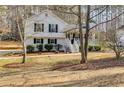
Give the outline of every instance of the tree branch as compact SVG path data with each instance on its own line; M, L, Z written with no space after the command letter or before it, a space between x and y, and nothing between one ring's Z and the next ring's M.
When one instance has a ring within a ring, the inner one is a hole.
M79 16L77 12L76 14L73 10L73 8L77 6L78 5L75 5L71 7L70 10L74 15Z
M88 29L90 30L102 24L112 21L117 18L123 14L124 14L124 12L122 12L122 13L115 17L110 20L105 21L95 25L96 26L94 26Z
M52 10L53 10L57 12L69 14L72 14L77 16L78 15L72 12L69 12L57 10L49 8L47 9Z
M107 5L102 11L97 14L93 16L88 20L90 20L104 12L108 7Z
M102 8L104 8L104 6L96 8L89 12L91 13Z

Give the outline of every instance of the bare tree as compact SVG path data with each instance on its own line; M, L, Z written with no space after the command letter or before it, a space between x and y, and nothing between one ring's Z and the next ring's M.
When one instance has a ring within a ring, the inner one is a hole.
M25 38L24 30L25 26L25 20L27 20L23 18L25 17L21 17L23 16L19 13L18 6L16 8L17 14L17 18L16 18L18 29L19 34L21 39L21 41L23 48L23 58L22 63L25 63L26 61L26 51ZM27 14L22 15L25 16ZM24 9L25 10L25 6ZM25 12L27 11L23 11Z
M80 63L83 64L81 63L86 63L86 60L84 48L84 35L82 29L82 24L81 11L81 5L79 5L78 8L79 13L78 16L78 22L80 35L80 45L81 55L81 59Z
M117 20L120 16L124 14L124 12L118 12L118 14L116 15L112 12L113 6L112 6L106 5L107 6L103 5L102 7L100 6L98 6L93 9L92 10L93 6L92 7L89 5L87 5L87 10L86 15L85 19L86 17L86 30L85 37L83 32L82 29L82 13L81 8L83 7L79 6L78 7L78 11L74 12L76 11L73 11L73 8L77 6L73 6L70 8L70 12L58 11L61 12L68 14L73 14L77 16L78 18L78 22L80 35L80 39L81 53L81 64L87 62L88 46L89 33L92 29L96 28L100 30L102 29L102 30L107 30L112 26L113 22L113 20ZM93 21L95 22L95 25L91 27L90 26L90 22ZM94 11L94 13L91 17L91 12L92 14ZM113 7L121 7L119 6L115 6ZM115 11L118 8L114 8ZM106 21L104 17L104 16L106 16ZM106 25L106 29L105 28L105 23ZM94 20L98 19L97 20L97 21ZM115 15L114 17L112 16ZM107 25L110 24L112 25ZM77 29L76 27L75 29Z
M119 60L122 55L124 51L124 49L121 38L123 37L123 35L120 28L122 26L123 28L123 24L120 25L119 21L120 23L119 18L123 15L123 11L121 14L119 11L121 7L119 6L113 6L110 11L112 11L111 18L111 19L115 18L115 19L111 21L111 27L109 27L109 28L106 35L107 37L106 36L107 40L108 41L106 41L109 48L113 50L115 53L117 61L118 60L118 58Z
M84 46L85 54L86 61L87 63L87 58L88 46L88 41L89 37L88 39L89 35L89 25L90 21L89 23L90 19L90 5L88 5L87 8L87 13L86 17L87 15L86 23L86 27L85 40L85 48Z
M122 44L121 41L121 37L124 35L118 34L118 30L113 28L112 28L110 29L109 30L107 34L107 43L108 47L114 51L116 55L116 58L117 60L120 59L120 58L124 51L124 47L120 44Z

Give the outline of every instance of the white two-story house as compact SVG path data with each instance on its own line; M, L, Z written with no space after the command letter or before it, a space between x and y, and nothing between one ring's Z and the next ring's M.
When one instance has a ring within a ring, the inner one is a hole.
M76 31L78 30L70 30L75 27L77 26L73 25L67 23L60 18L56 15L50 11L48 10L44 10L43 12L37 15L35 15L26 20L25 30L25 34L26 42L25 40L26 45L32 45L36 46L38 44L43 44L43 45L47 44L51 44L55 45L60 44L62 46L60 50L62 51L75 52L79 52L79 32ZM55 51L56 49L54 46L52 50ZM45 48L42 49L45 51ZM36 47L35 50L36 51L37 51Z

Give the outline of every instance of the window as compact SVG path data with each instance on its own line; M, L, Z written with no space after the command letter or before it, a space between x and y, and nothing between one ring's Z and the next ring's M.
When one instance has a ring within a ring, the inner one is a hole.
M34 38L34 44L41 44L39 43L43 44L43 39L41 38L42 39L38 38Z
M44 24L34 23L34 32L44 32Z
M58 30L58 24L49 24L49 32L56 32L57 34Z
M57 39L48 39L48 44L57 44Z
M36 43L40 43L40 39L36 39Z

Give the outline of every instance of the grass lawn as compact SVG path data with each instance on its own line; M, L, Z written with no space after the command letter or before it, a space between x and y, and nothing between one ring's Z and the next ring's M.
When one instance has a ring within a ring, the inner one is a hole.
M38 56L34 57L28 57L27 59L27 63L30 62L38 64L45 66L50 66L55 64L58 63L66 62L67 64L70 63L74 63L72 62L77 63L79 63L80 57L80 55L66 55L58 56L53 54L53 56L49 55L47 56L43 56L43 55L36 57ZM16 58L12 59L10 58L8 59L0 59L0 67L1 69L3 65L10 63L21 63L22 59L23 58Z
M0 86L124 86L124 79L123 81L124 75L124 68L116 66L117 67L110 67L105 69L87 70L72 70L65 68L61 70L52 70L51 68L55 67L57 65L61 65L65 66L74 64L78 64L80 61L80 54L66 54L68 55L62 54L55 54L51 55L45 55L29 57L28 55L27 63L35 63L30 67L12 68L3 68L3 65L10 63L17 63L21 62L21 58L14 58L4 59L0 59ZM90 63L93 60L100 60L96 63L100 63L102 59L111 58L114 56L112 53L89 53L88 58Z
M50 66L61 63L70 64L76 64L80 63L80 54L75 54L77 55L73 54L75 55L71 54L67 55L69 54L65 55L61 54L52 54L54 55L50 54L52 55L48 55L46 56L42 55L37 57L38 56L34 57L36 56L32 57L27 57L27 63L30 62L37 63L35 64L40 64L44 66ZM88 60L95 60L99 59L110 58L114 56L112 53L97 53L93 52L95 53L89 53L88 56ZM20 58L12 58L12 59L10 58L8 59L0 59L0 67L2 70L2 66L6 64L13 63L21 63L22 59Z

